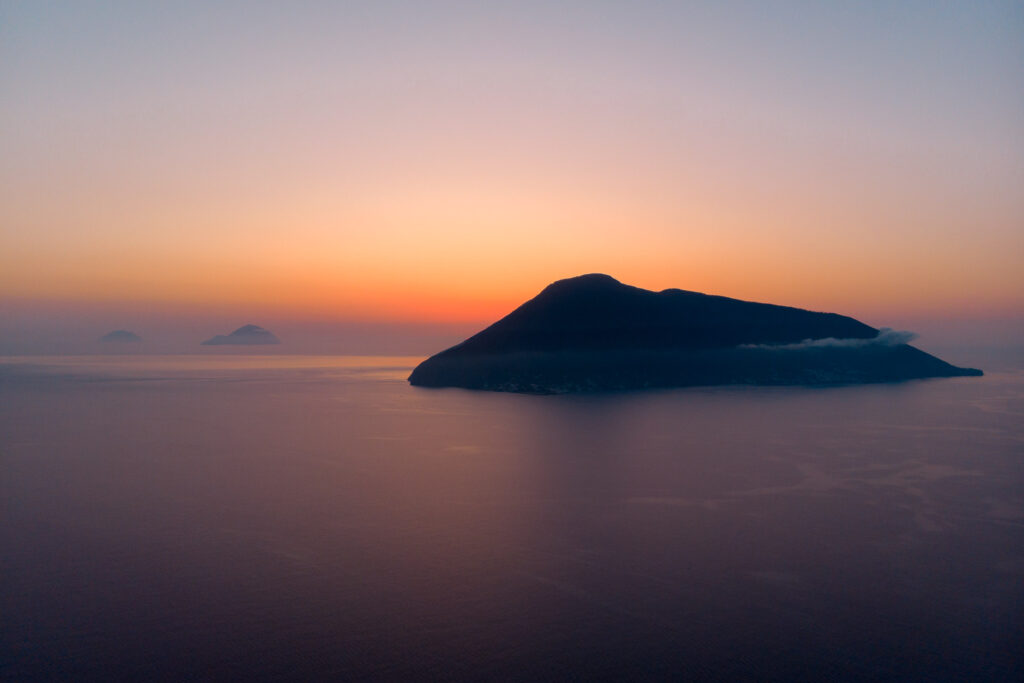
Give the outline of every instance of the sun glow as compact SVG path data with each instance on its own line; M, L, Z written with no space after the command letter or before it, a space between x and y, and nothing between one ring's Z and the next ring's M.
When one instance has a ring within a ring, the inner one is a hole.
M709 25L682 42L670 31L604 33L602 18L581 9L573 33L549 33L545 24L511 22L500 46L478 41L466 26L484 18L454 17L451 27L435 20L429 42L383 9L358 31L329 17L319 24L278 16L278 41L265 50L263 20L241 19L233 33L237 60L195 60L223 47L195 33L195 25L138 13L135 26L165 51L120 44L115 63L102 48L106 41L126 41L118 16L82 27L59 18L36 23L10 12L25 34L4 47L19 59L2 60L7 105L0 114L4 152L0 170L0 287L5 297L26 300L132 304L146 307L267 310L283 315L372 320L491 320L556 279L598 270L651 289L677 287L743 298L853 313L980 310L1020 315L1024 306L1019 103L972 74L990 72L992 83L1017 83L1021 63L1002 58L1005 34L985 36L990 52L954 53L954 62L921 65L902 62L906 45L874 42L871 55L853 42L824 59L812 31L779 46L768 31L748 35L710 17L668 13L648 26ZM918 25L900 35L940 36L954 45L974 45L984 28L959 15L955 22ZM836 82L836 68L865 60L879 67ZM75 64L41 46L67 43L78 48ZM783 72L767 68L766 52L789 64ZM210 22L239 20L211 10ZM729 60L717 60L722 45L730 45Z

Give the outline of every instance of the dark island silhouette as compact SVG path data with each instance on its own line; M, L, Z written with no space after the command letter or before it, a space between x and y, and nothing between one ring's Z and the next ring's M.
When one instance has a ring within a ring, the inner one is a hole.
M131 331L125 330L114 330L104 335L97 340L104 343L140 343L143 341L141 337Z
M934 377L981 376L981 370L955 367L906 343L914 335L873 328L850 317L674 289L655 292L622 284L608 275L590 274L555 282L505 317L470 338L425 360L409 375L410 384L426 387L451 387L510 392L557 393L730 384L783 385L814 385L875 383Z
M239 328L227 335L217 335L201 343L203 345L265 345L280 344L280 340L271 332L261 327L249 324Z

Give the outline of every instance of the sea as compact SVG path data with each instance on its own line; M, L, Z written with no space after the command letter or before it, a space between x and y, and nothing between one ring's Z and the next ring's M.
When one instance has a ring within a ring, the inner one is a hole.
M191 356L0 357L0 678L6 681L508 680L1005 681L1024 679L1024 366L989 372L983 377L822 388L734 386L601 394L541 396L411 387L405 380L419 357Z

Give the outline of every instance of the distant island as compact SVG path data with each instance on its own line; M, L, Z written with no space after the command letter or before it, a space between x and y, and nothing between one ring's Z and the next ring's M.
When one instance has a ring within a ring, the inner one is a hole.
M133 332L126 330L114 330L104 335L97 340L104 343L142 343L142 338Z
M408 380L413 386L451 387L510 392L557 393L730 384L779 385L820 385L888 382L931 377L981 376L981 370L953 366L908 344L913 335L870 327L850 317L672 289L656 292L626 285L607 275L591 274L555 282L507 316L459 344L430 357L415 368Z
M265 345L280 344L280 340L271 332L261 327L249 324L239 328L227 335L217 335L201 343L203 345Z

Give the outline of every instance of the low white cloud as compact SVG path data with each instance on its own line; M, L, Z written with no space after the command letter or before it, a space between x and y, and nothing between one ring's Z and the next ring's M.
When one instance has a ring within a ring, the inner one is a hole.
M872 338L834 338L808 339L797 343L776 345L759 344L755 345L742 345L741 348L749 348L783 350L793 350L819 348L854 348L874 346L895 346L908 343L917 338L918 334L907 331L901 331L883 327L879 329L878 335Z

